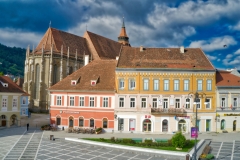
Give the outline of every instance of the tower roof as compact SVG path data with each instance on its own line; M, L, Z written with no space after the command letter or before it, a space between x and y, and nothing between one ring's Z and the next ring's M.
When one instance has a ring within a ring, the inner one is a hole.
M126 32L124 20L124 16L123 19L123 21L121 30L119 36L120 37L128 37Z

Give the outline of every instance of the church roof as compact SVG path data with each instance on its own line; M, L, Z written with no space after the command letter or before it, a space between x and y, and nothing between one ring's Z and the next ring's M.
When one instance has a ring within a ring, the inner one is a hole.
M56 84L49 88L49 90L54 90L54 91L58 90L63 91L114 91L115 89L115 69L117 61L115 60L96 60L91 62L87 65L79 69ZM71 82L73 80L77 81L76 85L72 85ZM92 85L91 80L96 81L96 85Z
M200 48L186 48L184 49L184 53L180 53L180 48L143 48L141 52L139 47L132 47L124 46L121 51L117 67L120 68L152 68L173 69L177 69L198 70L214 70L214 67L204 53Z
M42 52L42 46L43 48L43 49L49 51L51 50L51 46L53 45L53 52L61 53L61 47L63 44L63 54L66 55L67 55L68 49L69 46L69 50L70 56L75 57L76 51L77 48L78 56L85 54L84 53L89 56L90 53L86 44L86 39L84 38L73 34L58 30L59 29L51 28L49 27L47 31L38 45L35 50L35 53L33 54L41 54Z
M221 87L229 87L233 86L236 87L236 86L240 87L240 77L237 76L228 71L218 70L216 73L216 86Z
M84 35L84 36L87 40L88 45L92 54L93 54L93 59L116 59L116 56L118 56L121 48L122 44L121 44L117 42L102 36L96 34L88 31L86 31Z

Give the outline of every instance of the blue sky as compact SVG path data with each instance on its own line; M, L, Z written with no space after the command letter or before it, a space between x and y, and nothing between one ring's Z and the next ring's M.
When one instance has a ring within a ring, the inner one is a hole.
M199 46L205 52L215 67L221 69L240 68L240 0L197 0L193 1L187 0L101 0L0 0L0 43L9 46L13 46L25 48L29 45L36 46L48 28L51 20L51 27L55 28L81 36L83 35L86 29L90 31L117 41L122 22L122 18L124 15L126 29L131 46L160 47L177 47L181 46L194 48Z

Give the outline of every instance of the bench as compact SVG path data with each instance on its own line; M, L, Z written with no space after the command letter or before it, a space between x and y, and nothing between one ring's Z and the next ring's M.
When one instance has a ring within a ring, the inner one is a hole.
M209 153L211 150L211 146L208 145L207 144L203 150L202 154L206 154L205 155L209 154Z
M168 139L155 139L155 142L168 142Z

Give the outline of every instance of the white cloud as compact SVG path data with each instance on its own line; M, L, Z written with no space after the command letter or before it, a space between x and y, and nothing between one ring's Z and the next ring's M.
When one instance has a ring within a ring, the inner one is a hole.
M18 47L20 46L24 48L27 48L28 45L36 47L40 41L43 35L39 35L33 32L29 32L23 31L18 29L18 30L10 28L0 28L0 42L5 45L8 46L15 47L13 46Z
M236 25L231 27L233 30L237 30L240 31L240 23L239 21Z
M229 59L233 57L233 55L232 54L228 54L226 57L226 59Z
M216 56L212 56L207 54L207 57L212 61L217 59L217 57Z
M239 49L235 52L234 53L235 55L239 55L240 53L240 49Z
M218 62L222 60L218 59L217 59Z
M227 46L226 48L232 45L238 44L237 43L237 42L233 37L229 36L222 36L224 37L219 37L213 38L207 41L203 40L195 41L191 42L189 46L191 48L201 48L205 51L209 51L220 50L225 49L224 45L228 45Z

